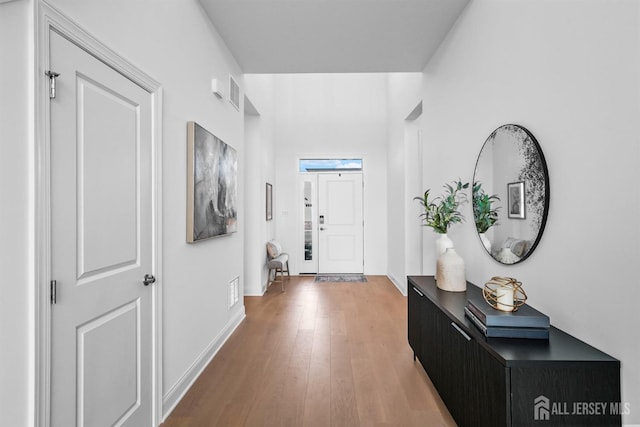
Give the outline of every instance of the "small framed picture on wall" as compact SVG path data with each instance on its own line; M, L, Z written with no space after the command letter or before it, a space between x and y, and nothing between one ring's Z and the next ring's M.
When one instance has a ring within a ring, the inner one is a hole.
M508 217L512 219L525 219L525 185L524 181L519 181L521 182L508 183Z
M273 202L272 198L273 196L272 184L268 183L266 183L266 221L269 221L273 219Z

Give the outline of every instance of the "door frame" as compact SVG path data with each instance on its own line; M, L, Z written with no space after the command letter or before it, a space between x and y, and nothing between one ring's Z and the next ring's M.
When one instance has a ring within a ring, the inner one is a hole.
M34 116L33 191L32 199L34 228L33 296L34 302L33 320L34 324L33 361L34 394L33 425L46 427L50 426L51 381L51 309L49 284L51 279L51 247L50 176L51 169L50 146L50 107L48 82L44 74L49 68L49 31L56 32L146 90L152 98L152 249L152 273L158 280L152 288L152 323L153 333L152 356L152 425L157 426L162 420L162 260L162 181L162 85L84 30L77 24L43 0L35 2L34 49Z
M319 251L318 212L318 177L323 174L340 173L361 173L363 182L363 202L362 206L363 226L363 273L365 264L365 247L364 242L366 238L365 217L365 205L366 201L365 184L365 156L361 154L347 155L342 156L333 154L335 155L316 155L300 156L296 158L296 169L298 172L296 205L301 206L304 200L302 181L305 176L315 176L314 191L314 214L316 217L313 222L315 232L314 236L315 262L315 274L319 274ZM300 162L304 159L334 160L347 159L358 159L362 161L362 169L358 170L338 169L340 168L332 169L308 171L300 171ZM300 255L295 257L296 271L300 271L300 267L304 264L304 214L303 209L298 208L296 238L296 245L297 251ZM309 272L304 272L307 274L314 274Z

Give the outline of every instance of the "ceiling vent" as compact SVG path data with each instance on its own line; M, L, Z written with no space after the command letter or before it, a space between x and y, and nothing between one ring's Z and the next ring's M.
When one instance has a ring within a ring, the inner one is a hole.
M240 91L239 87L237 83L234 79L230 74L229 79L229 100L232 105L238 110L240 109L239 103L240 97Z

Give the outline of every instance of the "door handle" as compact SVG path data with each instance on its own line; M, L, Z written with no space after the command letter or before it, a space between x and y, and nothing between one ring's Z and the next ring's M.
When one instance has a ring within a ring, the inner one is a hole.
M321 232L322 231L326 230L328 229L324 227L320 227Z
M143 282L144 285L147 286L156 282L156 278L153 275L145 274Z

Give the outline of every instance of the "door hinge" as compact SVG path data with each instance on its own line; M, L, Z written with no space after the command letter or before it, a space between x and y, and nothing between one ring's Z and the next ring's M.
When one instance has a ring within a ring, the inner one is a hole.
M45 72L45 75L49 77L49 98L51 99L55 99L56 97L56 79L60 74L50 70Z
M54 305L57 303L57 281L55 280L51 280L50 285L50 294L51 304Z

